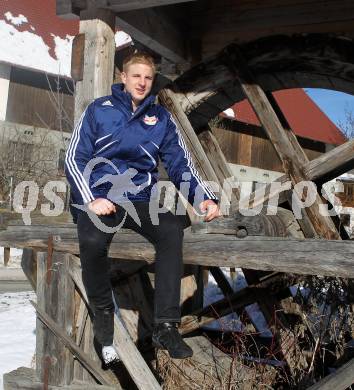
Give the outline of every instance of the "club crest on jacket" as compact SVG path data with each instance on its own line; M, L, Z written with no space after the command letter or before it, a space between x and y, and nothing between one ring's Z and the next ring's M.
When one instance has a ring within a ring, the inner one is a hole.
M151 116L145 115L143 119L143 122L148 125L154 125L158 122L158 118L154 115L155 116Z

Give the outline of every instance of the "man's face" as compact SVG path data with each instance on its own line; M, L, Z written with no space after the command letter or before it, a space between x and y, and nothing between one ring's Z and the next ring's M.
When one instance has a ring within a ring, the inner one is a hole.
M139 105L144 98L150 93L152 86L154 76L152 68L149 65L137 63L129 65L127 72L122 72L121 77L122 81L125 86L125 90L131 94L133 101L135 105Z

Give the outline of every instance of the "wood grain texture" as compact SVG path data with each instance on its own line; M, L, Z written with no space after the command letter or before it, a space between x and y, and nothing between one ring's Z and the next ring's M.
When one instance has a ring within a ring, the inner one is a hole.
M236 267L313 275L323 275L354 278L354 270L352 263L354 252L354 241L343 241L316 239L299 239L255 236L242 239L220 234L207 235L186 233L184 240L184 262L188 264L196 264L208 266L217 266ZM154 261L155 253L152 245L136 233L128 232L120 234L115 234L108 256L131 260L142 260L150 263ZM19 235L18 231L14 234L6 231L0 233L0 245L7 245L13 247L35 247L46 251L48 239L48 231L53 228L43 227L42 237L39 236L39 232L27 232ZM66 236L66 238L54 241L53 246L56 251L78 254L79 250L76 229L74 228Z
M80 20L80 34L85 34L83 80L77 82L75 93L75 124L87 106L93 99L110 94L114 71L114 57L115 49L114 32L111 26L113 15L107 11L100 15L101 19L85 20Z

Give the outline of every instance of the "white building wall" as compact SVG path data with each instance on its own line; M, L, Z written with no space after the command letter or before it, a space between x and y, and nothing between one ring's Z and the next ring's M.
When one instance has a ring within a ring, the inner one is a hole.
M4 122L6 118L6 114L8 98L10 80L11 66L7 64L1 63L0 64L0 120Z

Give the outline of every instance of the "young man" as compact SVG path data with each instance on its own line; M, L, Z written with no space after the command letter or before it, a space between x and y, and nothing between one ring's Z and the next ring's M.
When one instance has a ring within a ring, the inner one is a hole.
M154 103L155 97L149 95L155 74L155 64L149 55L136 53L125 59L121 76L123 84L112 85L112 95L97 99L89 105L75 127L66 157L66 174L72 189L72 211L77 224L83 280L93 314L94 335L102 347L102 357L106 365L119 358L113 342L113 329L114 307L109 276L108 249L114 234L113 228L117 226L133 229L154 244L156 252L155 274L154 330L152 338L154 347L167 349L172 358L184 358L192 356L192 350L182 339L177 329L180 319L180 283L183 269L182 252L183 229L177 217L170 212L159 214L159 224L153 224L149 212L152 202L156 202L155 193L157 178L157 162L160 157L172 181L178 189L182 181L190 180L188 198L189 202L199 206L200 211L206 212L205 220L209 221L220 215L215 196L207 185L200 178L192 162L182 137L170 113L163 107ZM88 178L86 170L88 166L90 174Z

